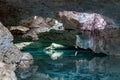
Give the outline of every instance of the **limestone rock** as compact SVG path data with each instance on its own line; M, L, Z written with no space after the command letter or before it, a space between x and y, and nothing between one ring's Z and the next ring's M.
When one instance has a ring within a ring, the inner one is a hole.
M59 15L60 19L74 27L78 29L80 33L81 34L76 35L76 42L77 46L75 47L79 46L80 48L87 49L89 48L90 49L97 53L105 53L109 55L119 55L120 51L119 44L120 46L120 28L114 24L114 23L111 19L107 18L104 18L102 15L94 13L82 13L71 11L64 11L62 12L58 12L57 15L58 17Z
M33 40L37 40L38 38L38 34L44 32L48 32L53 29L56 30L64 30L63 24L54 19L50 18L46 18L35 16L34 19L29 27L30 29L27 33L22 36L24 37L31 36Z
M0 61L4 62L8 64L15 64L20 61L21 55L22 54L18 48L14 45L12 41L13 41L13 37L11 33L9 32L7 28L5 28L0 22Z
M0 80L17 80L15 73L11 68L10 66L2 62L0 62Z
M6 27L1 24L3 23L0 23L0 61L10 65L12 70L14 71L14 69L15 71L19 64L20 66L22 59L26 58L29 59L33 59L31 55L29 54L30 55L22 53L13 43L12 40L13 42L13 36L12 35L7 28L4 28ZM25 63L24 66L29 66L31 65L28 65L32 63L29 61L22 61Z

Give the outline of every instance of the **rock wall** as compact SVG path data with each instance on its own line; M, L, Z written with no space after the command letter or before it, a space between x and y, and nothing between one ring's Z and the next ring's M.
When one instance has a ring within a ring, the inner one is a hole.
M24 64L24 67L29 67L30 64L32 64L31 61L29 65L29 61L33 59L31 55L29 54L23 54L13 43L13 36L12 35L7 28L3 25L2 24L1 22L0 24L0 61L10 65L12 68L14 70L20 66L18 65L23 65L19 68L22 68ZM25 60L27 61L24 61Z
M119 24L120 22L119 17L120 19L120 14L119 16L120 10L120 1L118 0L108 0L110 1L106 0L83 0L85 1L81 0L1 0L0 3L0 21L4 22L4 24L9 25L14 25L18 23L21 19L25 19L29 17L37 15L37 16L52 17L53 17L52 12L56 11L60 11L67 10L71 11L88 12L95 12L101 14L102 14L109 17L113 19Z
M120 27L115 25L113 21L112 22L109 18L105 18L101 15L96 13L86 13L71 11L61 11L55 14L61 19L61 20L69 25L71 25L73 27L77 28L79 30L79 34L77 35L76 36L76 47L79 46L81 48L86 49L90 49L97 53L104 53L110 55L119 55L120 51L120 46L119 48L120 42Z
M14 45L12 41L13 41L13 37L10 32L9 32L7 28L5 28L0 22L0 61L4 62L8 64L12 64L10 63L15 64L19 62L22 55L22 54L18 48Z

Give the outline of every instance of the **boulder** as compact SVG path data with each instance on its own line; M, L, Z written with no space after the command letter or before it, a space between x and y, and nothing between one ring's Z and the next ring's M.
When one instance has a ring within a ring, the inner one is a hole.
M82 30L93 30L97 29L98 30L102 30L106 28L109 28L112 27L110 28L117 27L116 25L115 27L115 22L111 19L109 18L99 14L95 13L88 13L82 12L68 11L64 11L62 12L55 12L55 16L59 17L62 21L64 21L73 26ZM110 25L114 25L114 26L110 26Z
M79 46L80 48L87 49L89 48L90 49L97 53L104 53L110 55L119 55L120 51L119 44L120 46L120 29L119 27L115 25L114 21L109 18L105 17L102 16L102 15L95 13L83 13L72 11L64 11L62 12L57 12L56 14L60 19L73 27L77 28L79 30L79 34L76 35L76 47Z

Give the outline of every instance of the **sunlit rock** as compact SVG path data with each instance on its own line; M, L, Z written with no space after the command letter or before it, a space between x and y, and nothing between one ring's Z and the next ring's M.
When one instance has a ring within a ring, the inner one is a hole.
M29 28L22 26L11 26L10 29L10 31L15 30L19 30L25 32L29 30Z
M45 48L46 49L55 49L60 48L64 48L66 46L60 45L62 44L52 43L51 45Z
M31 44L33 42L24 42L20 43L16 43L15 45L20 49L22 49L27 46Z
M120 35L119 36L120 32L120 28L119 27L115 25L114 21L109 18L108 18L96 13L86 13L71 11L62 11L64 12L60 12L56 13L57 17L58 15L62 21L65 22L73 27L77 28L79 30L79 34L77 35L76 36L76 49L77 47L77 46L84 49L90 49L97 53L105 53L109 55L119 55L120 51L119 44L120 46L120 39L119 41Z
M98 29L99 30L104 29L107 23L106 22L103 17L99 14L95 13L82 13L81 11L81 13L73 11L62 11L64 12L59 12L55 14L58 15L61 19L62 20L66 21L67 23L72 25L73 26L82 30L93 30Z
M25 79L31 77L35 74L36 74L37 70L38 70L38 66L30 66L30 67L25 69L21 69L17 70L17 72L18 76L22 79Z
M37 40L38 38L38 34L45 32L48 32L53 29L56 30L64 30L63 24L54 19L50 18L46 18L35 16L30 26L29 25L30 30L24 35L22 36L24 37L31 36L33 40Z
M16 76L14 72L9 65L6 64L2 62L0 62L0 80L17 80Z
M49 50L45 50L43 51L51 57L51 59L56 60L62 56L64 52L51 49Z

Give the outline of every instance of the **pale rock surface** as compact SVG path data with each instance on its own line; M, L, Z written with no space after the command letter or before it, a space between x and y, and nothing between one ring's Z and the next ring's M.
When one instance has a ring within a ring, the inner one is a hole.
M33 58L30 54L26 53L22 53L13 43L12 40L13 42L13 37L12 35L6 27L0 23L0 80L17 80L17 79L14 72L16 69L17 68L24 68L28 67L26 68L30 67L30 66L33 62ZM20 65L22 66L19 66Z
M15 73L11 68L10 66L2 62L0 62L0 80L17 80Z
M108 18L96 13L83 13L72 11L65 11L61 12L58 12L56 15L60 17L61 20L74 27L78 29L80 33L81 34L76 35L76 47L79 46L80 48L87 49L89 48L90 49L97 53L104 53L110 55L119 55L120 51L120 46L119 48L120 42L120 29L119 27L115 25L114 21Z
M21 58L22 54L18 48L14 45L12 41L13 41L13 37L9 31L8 30L8 29L3 26L1 22L0 24L0 61L4 62L8 64L15 64L19 62Z

